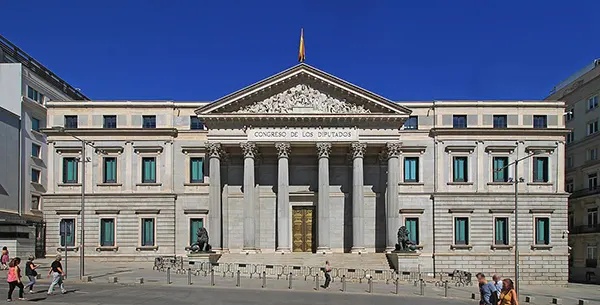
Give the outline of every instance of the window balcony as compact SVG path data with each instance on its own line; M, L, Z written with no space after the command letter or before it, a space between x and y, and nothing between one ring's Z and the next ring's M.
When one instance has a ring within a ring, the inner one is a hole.
M586 188L577 190L571 193L570 197L568 198L573 199L583 197L591 195L600 194L600 186L595 186L597 187L590 188Z
M573 230L569 233L573 234L592 233L600 233L600 225L596 224L594 225L585 225L575 226Z

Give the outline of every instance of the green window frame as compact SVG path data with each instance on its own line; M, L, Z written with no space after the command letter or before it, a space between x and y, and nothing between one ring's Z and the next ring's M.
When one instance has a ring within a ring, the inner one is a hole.
M60 246L63 247L67 246L68 247L75 247L75 219L71 218L64 218L66 219L61 219L59 227L60 242Z
M100 220L101 224L100 225L100 246L105 247L111 247L115 246L115 219L113 218L104 218Z
M31 120L31 129L34 131L39 131L40 129L40 120L36 118L32 117Z
M156 158L154 157L143 157L142 160L142 183L156 183Z
M462 157L454 157L453 160L453 182L467 182L468 180L468 157L460 156Z
M508 157L493 157L493 182L508 182L508 167L504 167L508 165Z
M418 182L419 180L419 158L417 157L405 157L404 160L404 181L407 182Z
M405 225L409 233L408 237L411 242L415 245L419 245L420 244L419 235L419 218L415 217L405 218Z
M39 158L40 156L41 150L41 146L37 144L33 143L32 144L31 155L34 157Z
M190 182L193 183L203 183L204 181L204 174L203 169L204 159L202 158L190 158Z
M36 169L31 169L31 182L38 183L40 183L41 171Z
M494 221L494 235L495 233L494 242L497 245L508 245L509 243L509 230L508 232L509 224L509 218L507 217L496 217Z
M455 226L454 231L455 229L454 238L454 244L457 245L468 245L469 243L469 218L467 217L456 217L454 220Z
M116 183L117 181L117 161L116 157L104 157L103 160L104 171L103 176L103 183Z
M190 220L189 243L190 246L196 242L197 240L197 232L199 228L204 227L204 219L202 218L191 218Z
M534 157L533 160L533 181L536 182L547 182L549 181L548 166L549 165L548 161L548 157Z
M66 184L78 183L78 159L74 157L66 157L68 158L63 158L63 183Z
M550 219L547 217L536 217L535 220L535 244L538 245L549 245L550 241Z
M155 219L153 218L143 218L141 221L141 246L150 247L155 246Z

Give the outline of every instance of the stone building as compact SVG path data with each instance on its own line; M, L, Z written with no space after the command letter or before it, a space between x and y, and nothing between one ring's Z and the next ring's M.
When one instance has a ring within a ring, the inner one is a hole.
M338 255L337 266L343 265L344 257L356 256L355 252L385 258L385 252L394 248L398 227L406 224L416 245L421 270L444 272L456 269L513 274L514 240L514 182L519 182L519 239L522 279L528 281L564 283L567 275L567 195L564 190L564 103L555 101L444 101L396 103L305 64L300 64L213 102L185 103L166 101L50 101L48 126L64 126L69 134L48 128L49 162L48 190L44 197L44 215L48 224L47 243L49 252L62 251L58 224L66 222L74 228L66 240L68 250L78 251L82 168L76 164L82 146L71 135L91 141L98 149L87 148L90 162L85 163L87 180L85 253L89 256L129 259L150 259L158 255L185 255L197 227L206 226L212 246L223 254L221 260L231 260L241 253L268 262L305 253L309 256ZM536 154L519 162L518 179L513 179L514 160Z

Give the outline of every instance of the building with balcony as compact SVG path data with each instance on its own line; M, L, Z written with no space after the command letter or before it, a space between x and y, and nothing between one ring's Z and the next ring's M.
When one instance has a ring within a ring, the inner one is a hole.
M43 201L42 194L46 191L47 181L47 149L45 137L39 130L46 127L46 103L51 100L61 100L68 99L87 100L87 97L74 88L44 66L0 35L0 247L7 246L11 255L25 257L35 253L38 257L44 255L44 228L42 214Z
M598 209L600 205L600 189L597 178L600 174L600 160L597 153L600 148L600 135L598 127L600 116L599 102L600 92L600 60L596 60L557 86L547 100L553 100L557 99L566 102L566 111L564 115L566 122L566 127L572 131L566 136L565 185L565 190L571 194L569 198L569 246L571 247L569 264L571 281L592 282L600 283L600 268L598 268L598 246L600 246L600 227L598 223Z

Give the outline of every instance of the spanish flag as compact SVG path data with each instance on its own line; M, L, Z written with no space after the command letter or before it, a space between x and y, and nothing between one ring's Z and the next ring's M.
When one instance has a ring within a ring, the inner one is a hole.
M303 27L301 30L300 44L299 47L298 61L301 63L305 61L305 50L303 34Z

